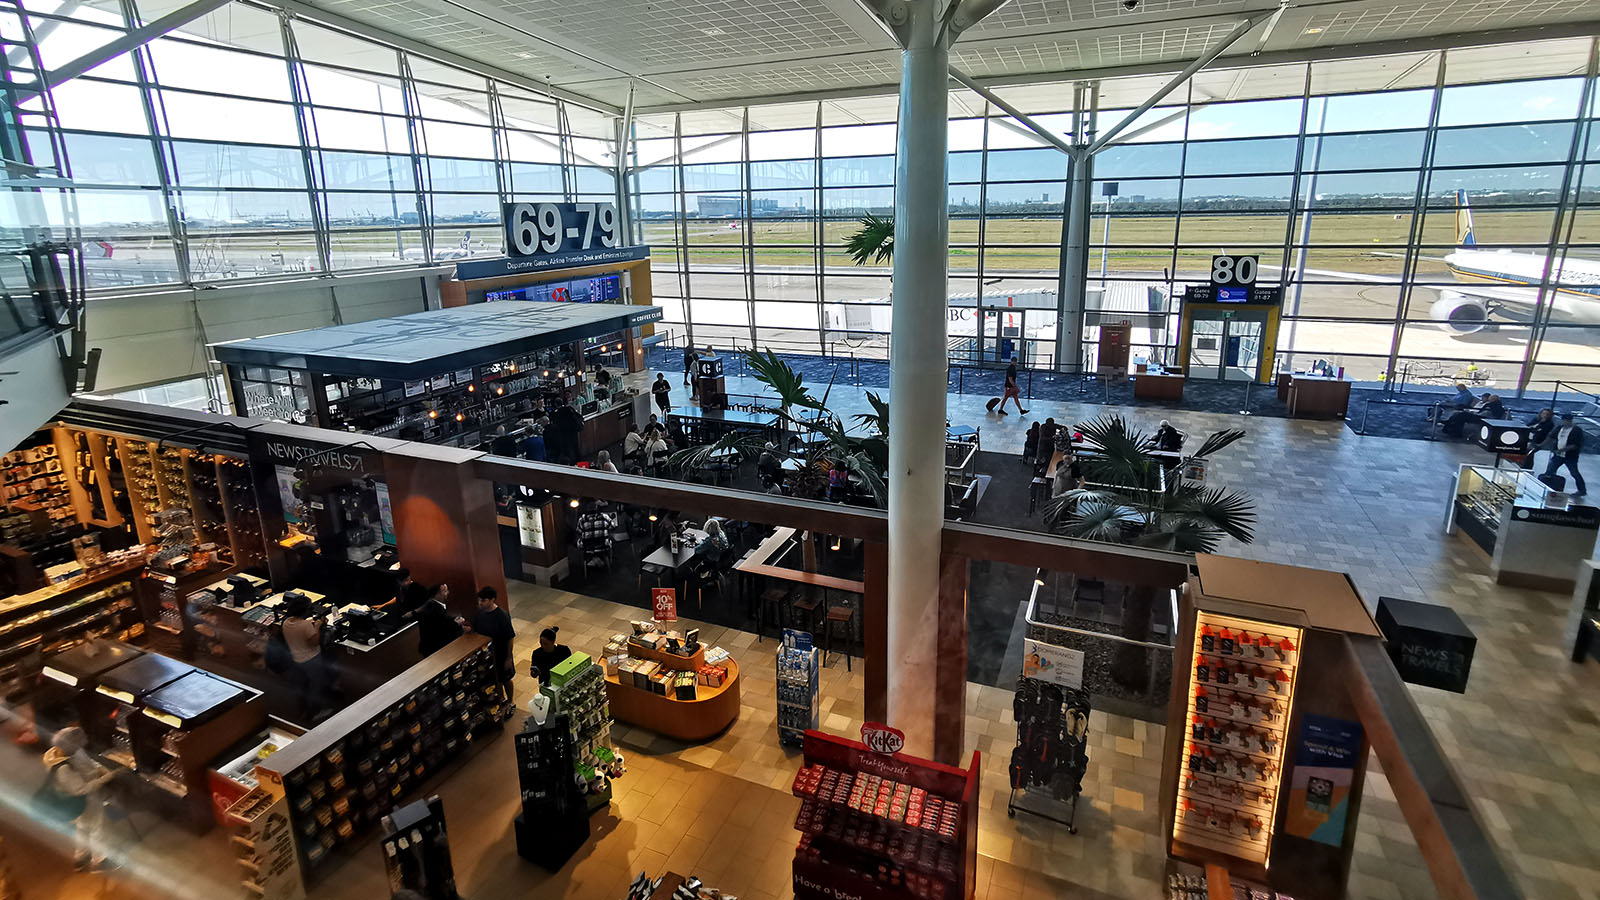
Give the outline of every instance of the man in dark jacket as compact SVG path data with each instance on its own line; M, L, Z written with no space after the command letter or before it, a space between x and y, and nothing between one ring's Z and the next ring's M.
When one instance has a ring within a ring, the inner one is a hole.
M1586 486L1578 467L1578 461L1582 451L1584 440L1584 432L1575 425L1573 413L1562 414L1560 423L1546 443L1547 448L1552 450L1552 457L1544 473L1545 479L1554 476L1560 466L1566 466L1573 478L1575 488L1574 495L1580 497L1586 495Z
M497 604L497 591L491 587L484 587L478 594L478 607L469 621L469 626L474 633L490 638L497 676L502 692L503 699L510 699L513 673L512 646L515 636L512 620L507 611Z
M419 635L419 654L426 657L448 645L463 634L462 620L447 609L448 588L445 584L431 589L431 596L416 613Z

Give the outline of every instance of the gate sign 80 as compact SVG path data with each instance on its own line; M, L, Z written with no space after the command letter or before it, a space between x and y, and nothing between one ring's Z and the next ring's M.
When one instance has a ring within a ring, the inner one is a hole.
M504 207L506 242L510 256L525 257L619 247L619 226L615 206L610 203L506 203Z
M1211 284L1219 288L1232 287L1250 287L1256 282L1259 257L1255 255L1217 255L1212 257Z

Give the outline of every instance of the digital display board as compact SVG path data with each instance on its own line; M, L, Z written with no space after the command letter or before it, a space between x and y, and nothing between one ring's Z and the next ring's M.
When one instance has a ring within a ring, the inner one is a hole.
M504 291L490 291L485 294L485 301L590 302L610 302L620 299L620 275L611 274L585 278L545 282Z

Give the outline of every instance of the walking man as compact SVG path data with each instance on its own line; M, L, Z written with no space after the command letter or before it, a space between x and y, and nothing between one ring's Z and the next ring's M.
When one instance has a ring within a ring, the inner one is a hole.
M1574 495L1580 497L1586 495L1586 486L1578 467L1578 461L1582 451L1584 440L1584 432L1574 424L1574 417L1572 413L1562 413L1560 425L1554 432L1547 445L1552 451L1552 457L1544 474L1546 478L1554 476L1560 466L1565 465L1573 478L1576 489Z

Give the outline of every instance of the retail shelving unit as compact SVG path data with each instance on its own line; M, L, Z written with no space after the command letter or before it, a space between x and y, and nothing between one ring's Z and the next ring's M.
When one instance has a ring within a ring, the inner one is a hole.
M872 900L970 900L975 892L980 755L974 751L969 768L962 769L911 756L875 752L863 744L810 729L803 738L804 767L798 773L792 790L803 801L794 826L801 832L793 865L793 887L796 900L821 900L848 896Z
M805 731L817 729L819 724L820 651L813 646L811 634L785 628L783 640L776 652L777 683L776 696L777 713L775 721L780 744L791 746L802 746Z
M1188 730L1184 744L1184 771L1178 793L1174 839L1190 845L1210 849L1266 866L1281 788L1288 720L1303 633L1301 629L1200 612L1193 647L1194 664L1186 691Z

